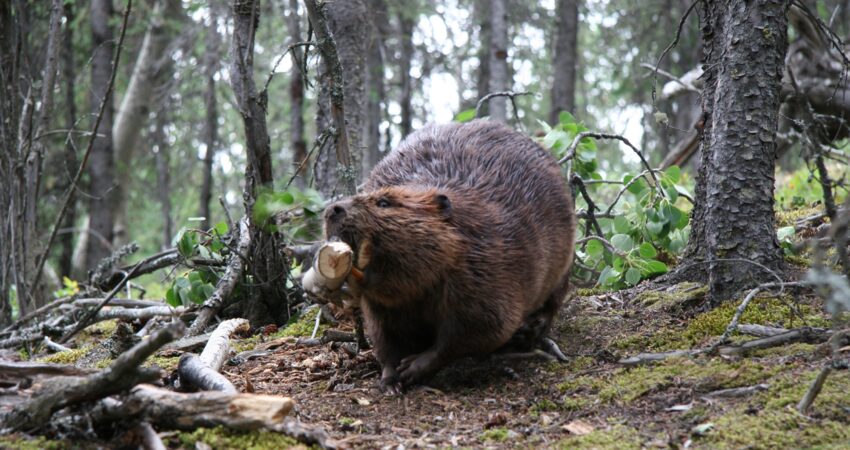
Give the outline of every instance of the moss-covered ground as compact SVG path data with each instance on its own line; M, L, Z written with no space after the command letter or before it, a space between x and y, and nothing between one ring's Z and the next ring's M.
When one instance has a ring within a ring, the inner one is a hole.
M640 287L631 291L613 292L582 290L566 303L553 328L552 335L570 359L566 364L538 358L526 359L490 357L457 361L440 372L427 386L411 389L401 397L385 397L375 387L380 370L370 350L352 356L337 346L298 346L295 337L310 336L318 310L313 308L274 332L234 341L238 352L261 346L267 353L236 366L225 366L223 371L240 390L291 396L298 402L294 414L305 424L322 427L345 448L417 447L603 449L688 448L707 449L850 448L850 374L833 371L813 407L804 416L794 408L827 359L820 344L798 343L756 351L744 357L729 358L709 355L671 358L652 365L625 368L616 361L641 352L699 348L712 344L725 329L741 299L736 299L711 310L700 309L706 290L698 284L684 284L661 289ZM766 293L753 300L740 322L786 327L829 325L819 300L810 294L789 291L781 293ZM194 431L166 433L164 440L168 448L290 448L299 444L277 433L202 429ZM0 441L0 448L73 448L68 442L9 438ZM715 396L718 390L766 385L766 389L738 397ZM46 357L49 361L72 363L95 342L86 341L73 353ZM169 371L174 368L178 355L164 352L149 361ZM739 342L754 338L738 334L732 340Z

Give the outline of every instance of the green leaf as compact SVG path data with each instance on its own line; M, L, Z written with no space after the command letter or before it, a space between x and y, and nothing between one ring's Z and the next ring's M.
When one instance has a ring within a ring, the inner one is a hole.
M639 253L641 257L648 259L654 258L657 254L656 250L651 243L647 242L643 242L639 248Z
M680 180L681 171L679 167L674 165L667 168L664 172L665 177L671 182L675 184Z
M666 273L668 270L667 266L661 261L654 260L650 260L646 262L644 269L647 275L653 275Z
M640 270L634 267L630 267L626 272L625 276L625 280L629 285L633 286L637 284L641 279L641 275Z
M670 243L668 246L668 250L673 253L677 254L681 251L685 244L684 243L682 239L678 238L673 238L675 239L671 239Z
M222 235L226 234L228 230L228 226L226 222L222 221L221 221L214 226L214 231L220 235Z
M194 237L194 233L186 232L182 236L178 242L177 247L179 254L185 258L189 258L193 255L195 247Z
M589 256L597 259L601 257L604 251L604 247L602 243L597 240L591 240L586 244L585 250Z
M623 216L618 216L614 218L614 228L615 232L623 234L631 233L632 229L632 225L630 221Z
M665 223L656 222L652 221L647 221L646 226L647 231L653 236L657 236L661 234Z
M634 243L631 237L625 234L615 234L611 239L611 244L616 248L624 252L627 252L633 249Z
M462 122L467 122L474 119L476 112L474 108L472 108L460 112L455 116L454 121L464 123Z
M648 186L643 178L633 182L627 189L632 194L638 195L645 190L648 189ZM623 176L623 181L624 185L632 181L634 177L630 175Z
M790 241L794 237L795 233L795 227L791 226L786 226L788 227L783 227L777 230L777 236L778 240L783 241Z
M570 140L569 135L565 131L561 130L554 129L546 134L543 140L543 146L548 149L559 150L565 150Z
M669 185L671 186L665 188L664 190L668 198L671 203L675 203L678 198L678 192L676 189L675 185Z
M177 293L176 294L173 287L166 291L166 303L171 306L177 308L175 307L181 306L182 303Z
M562 124L576 123L576 120L574 116L569 112L565 111L561 111L559 114L559 123Z

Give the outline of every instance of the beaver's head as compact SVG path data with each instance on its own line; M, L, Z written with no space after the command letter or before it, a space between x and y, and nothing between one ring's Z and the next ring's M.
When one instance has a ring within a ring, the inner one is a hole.
M355 265L362 269L379 257L386 264L391 260L396 263L411 262L406 258L414 258L422 262L433 257L444 260L448 253L454 254L455 231L451 224L452 204L448 194L437 189L402 186L392 186L361 194L330 204L324 212L324 232L326 240L340 240L350 245L355 253Z

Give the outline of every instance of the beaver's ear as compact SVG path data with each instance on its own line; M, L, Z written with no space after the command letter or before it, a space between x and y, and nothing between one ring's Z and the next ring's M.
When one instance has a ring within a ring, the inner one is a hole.
M450 216L452 207L451 202L448 196L442 193L437 193L434 197L434 202L436 206L438 211L442 213L445 216Z

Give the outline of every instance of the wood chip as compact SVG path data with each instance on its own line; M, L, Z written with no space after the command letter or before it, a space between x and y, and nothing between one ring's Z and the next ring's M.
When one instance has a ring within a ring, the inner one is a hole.
M578 436L586 435L594 431L595 427L587 422L580 420L575 420L561 427L561 428L571 434Z

